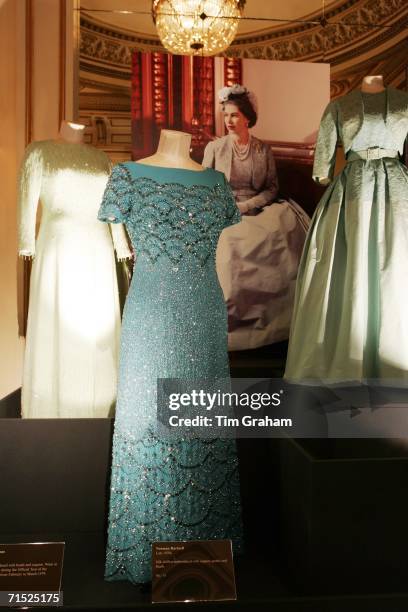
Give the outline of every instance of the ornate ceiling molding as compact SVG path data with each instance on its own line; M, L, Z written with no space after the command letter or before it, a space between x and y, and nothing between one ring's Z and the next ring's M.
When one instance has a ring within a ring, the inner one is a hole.
M132 51L136 49L143 51L158 51L165 52L165 49L161 46L160 41L148 38L143 38L110 28L100 22L95 21L82 15L81 20L80 55L80 63L81 69L97 72L96 64L107 66L109 68L98 72L105 74L108 69L110 75L119 78L128 78L131 68L131 59Z
M394 39L405 32L408 14L408 6L405 0L361 0L357 2L347 2L326 18L342 22L337 24L328 25L324 28L317 26L308 26L304 25L288 30L275 31L261 36L236 40L227 52L237 57L298 61L328 61L333 65L337 65L368 52L375 50L378 46ZM378 25L382 24L391 26L383 29L370 29L363 26L347 25L359 23ZM353 10L349 9L349 5L354 5Z
M331 63L331 97L336 98L359 86L363 77L368 74L384 74L388 85L405 86L408 51L408 42L406 36L406 25L408 17L408 0L340 0L333 8L325 13L329 20L343 23L324 27L303 24L275 27L258 33L239 37L224 55L230 57L300 61L326 61ZM122 148L130 154L130 79L133 50L167 53L158 39L116 29L94 19L88 15L82 15L80 53L81 83L80 106L84 118L95 112L104 114L113 125L118 113L129 120L128 141L122 143ZM363 27L348 27L346 23L385 24L391 26L383 29L370 29ZM306 18L315 19L320 15L316 13ZM123 130L122 122L120 128L112 126L112 130Z
M343 22L325 28L301 24L264 30L259 35L243 36L237 39L224 55L231 57L301 61L326 61L331 63L331 97L335 98L357 87L364 75L378 73L386 75L387 84L405 86L408 51L408 41L406 35L406 25L408 17L408 4L406 0L342 0L325 15L330 20ZM166 53L159 40L117 30L84 15L81 19L81 41L80 52L81 84L93 79L97 82L115 82L123 88L129 88L132 51L157 51ZM383 29L368 29L364 27L347 27L346 23L385 24L391 26ZM312 19L319 15L315 14L306 16Z
M342 22L323 27L301 24L273 28L258 35L238 37L224 55L238 57L300 61L328 61L335 66L367 53L371 53L379 46L398 37L403 38L408 16L408 5L406 0L345 0L326 12L327 19ZM131 65L131 54L134 49L142 51L165 51L158 39L138 35L112 28L84 14L81 18L81 63L86 60L92 64L96 63L109 65L111 69L121 69L122 73L118 78L123 78L123 72L129 73ZM380 30L348 25L357 23L392 26ZM307 18L315 19L320 15L316 12Z
M405 0L344 0L335 7L326 10L325 16L328 21L339 22L343 24L351 23L374 24L380 25L391 17L393 18L398 17L398 11L408 13ZM303 24L293 24L286 26L275 27L256 35L249 36L245 35L236 38L231 46L246 46L259 43L266 43L273 40L288 37L295 35L301 35L312 30L323 30L322 26ZM322 16L320 11L303 17L303 19L317 20ZM368 30L362 26L359 32L357 27L352 29L357 32L357 37ZM326 26L326 28L331 28L336 26Z

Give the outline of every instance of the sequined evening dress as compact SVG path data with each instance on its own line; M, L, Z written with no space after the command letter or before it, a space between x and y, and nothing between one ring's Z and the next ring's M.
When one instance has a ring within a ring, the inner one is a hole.
M19 184L19 255L33 258L31 278L22 389L22 418L36 418L107 417L113 414L115 402L120 330L120 315L114 251L114 245L119 259L131 256L123 226L113 228L113 242L108 226L103 226L97 219L98 208L109 176L110 162L105 153L90 146L49 140L33 143L27 149L21 168ZM35 237L37 206L41 202L41 221L37 241Z
M408 130L408 94L388 87L384 92L372 94L355 91L329 104L322 118L316 150L314 169L315 177L332 177L338 135L347 154L347 165L327 189L316 210L305 246L299 270L285 377L295 382L321 382L330 383L381 380L382 384L408 379L408 320L406 309L408 290L405 280L408 256L408 170L399 160Z
M231 538L237 550L241 537L239 477L234 440L204 439L165 441L155 433L156 407L155 397L157 378L228 378L226 308L215 270L215 250L222 228L240 221L240 215L223 174L211 169L200 171L156 167L130 161L115 167L108 184L99 215L100 220L125 222L136 253L136 264L124 311L121 341L118 395L114 434L108 542L105 576L107 580L127 580L138 584L151 579L151 541Z

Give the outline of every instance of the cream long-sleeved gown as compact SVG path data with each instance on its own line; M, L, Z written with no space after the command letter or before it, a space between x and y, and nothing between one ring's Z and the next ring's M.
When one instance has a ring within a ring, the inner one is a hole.
M19 223L19 255L34 258L30 286L30 295L22 389L22 418L51 418L106 417L113 414L116 395L118 349L120 332L120 313L113 245L119 259L131 256L123 226L112 227L112 236L107 226L97 220L97 214L110 171L110 162L105 153L91 146L54 141L35 142L27 148L20 172ZM41 202L42 216L37 241L35 237L36 212L39 200Z

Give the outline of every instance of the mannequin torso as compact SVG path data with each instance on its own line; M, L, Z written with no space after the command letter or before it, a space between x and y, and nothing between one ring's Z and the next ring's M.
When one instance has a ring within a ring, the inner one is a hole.
M161 131L159 144L156 153L144 159L138 160L138 163L155 166L190 170L197 171L203 171L204 167L191 159L190 154L191 134L177 131L165 129Z
M363 78L361 85L361 92L363 93L374 94L379 93L385 90L383 79L383 75L368 75ZM330 178L326 177L319 177L319 184L326 185L330 182Z

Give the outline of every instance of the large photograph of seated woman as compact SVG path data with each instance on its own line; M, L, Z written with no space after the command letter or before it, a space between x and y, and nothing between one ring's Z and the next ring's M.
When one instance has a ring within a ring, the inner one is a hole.
M257 102L254 94L240 84L221 88L218 95L219 110L222 114L227 134L209 141L204 150L203 165L223 172L230 184L242 216L242 222L223 231L217 248L217 273L228 307L229 335L229 350L244 350L279 342L288 338L293 305L297 271L310 219L306 213L294 200L279 198L279 183L271 145L250 134L258 119Z

